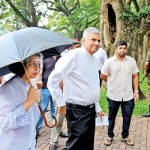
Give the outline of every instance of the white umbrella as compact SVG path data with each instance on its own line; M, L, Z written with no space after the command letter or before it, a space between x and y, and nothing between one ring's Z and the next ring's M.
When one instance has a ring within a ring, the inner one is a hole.
M29 27L31 28L27 28L12 32L6 34L2 36L0 36L0 76L4 75L8 73L9 73L9 65L17 62L21 62L28 57L36 53L41 52L44 54L44 50L46 54L47 55L59 55L66 48L72 45L77 43L76 41L63 35L59 33L50 31L50 30L34 27ZM48 125L48 124L45 117L41 107L39 103L38 104L39 108L43 117L45 123L47 127L51 127L50 128L55 126L57 122L57 121L54 115L55 122L52 126Z
M68 47L73 44L77 43L76 41L70 38L59 33L55 32L49 30L36 27L29 27L31 28L26 28L16 31L8 33L2 36L0 36L0 76L1 76L8 73L9 71L7 66L13 63L22 61L28 57L36 53L41 52L45 50L47 50L46 53L48 53L50 55L57 55L61 53L66 47Z

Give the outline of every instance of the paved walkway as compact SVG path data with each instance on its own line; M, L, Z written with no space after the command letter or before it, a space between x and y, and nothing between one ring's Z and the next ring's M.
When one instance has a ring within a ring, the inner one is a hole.
M134 142L135 146L131 147L132 146L128 146L124 143L120 141L121 137L122 120L122 116L118 116L116 122L115 130L115 135L114 140L111 146L107 146L107 148L103 143L104 140L107 136L107 127L98 127L96 128L95 139L95 143L94 150L150 150L150 118L138 117L132 117L132 119L130 131L130 138L134 140ZM37 146L36 150L48 150L50 138L50 133L51 129L47 128L44 124L41 130L40 135L38 139ZM60 150L65 147L65 143L66 139L64 138L59 138L59 146L58 150ZM48 121L50 120L49 117L49 112L47 112L46 115ZM66 132L66 124L64 124L63 129L64 132Z

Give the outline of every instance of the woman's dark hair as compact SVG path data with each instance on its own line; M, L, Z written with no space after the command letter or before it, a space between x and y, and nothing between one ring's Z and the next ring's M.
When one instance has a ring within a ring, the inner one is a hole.
M125 45L127 48L127 42L124 40L119 40L116 44L116 49L118 46Z
M23 63L26 68L26 64L30 61L31 57L35 56L39 56L37 57L41 58L41 61L43 57L41 54L42 53L38 53L36 54L35 54L27 58L22 62L12 63L14 64L9 65L9 70L13 73L21 77L25 74L25 71L23 65ZM42 60L41 62L42 64Z
M9 65L9 70L13 73L21 77L24 75L25 71L23 65L23 63L22 62L19 62Z

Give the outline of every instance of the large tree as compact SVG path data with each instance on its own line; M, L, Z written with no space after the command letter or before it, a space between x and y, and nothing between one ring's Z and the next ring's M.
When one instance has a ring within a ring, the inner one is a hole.
M139 63L142 58L142 54L143 44L144 35L149 35L148 33L150 30L150 1L146 0L101 0L101 10L100 12L101 16L100 21L100 25L102 41L102 46L106 48L108 51L108 55L113 55L115 49L115 45L118 40L120 39L124 39L128 42L129 46L129 55L131 55L136 58L136 59Z
M108 55L110 56L114 54L115 50L115 45L118 40L123 39L127 41L128 43L128 54L132 56L137 60L139 67L140 67L141 62L143 59L143 63L147 54L142 54L146 52L144 51L143 50L143 45L144 37L145 35L148 42L150 38L150 1L146 0L101 0L101 8L100 13L101 14L100 21L100 26L102 42L102 47L106 49L107 49ZM146 53L150 47L150 44L146 43L148 44L145 44L147 48ZM143 96L142 94L141 92L141 96Z

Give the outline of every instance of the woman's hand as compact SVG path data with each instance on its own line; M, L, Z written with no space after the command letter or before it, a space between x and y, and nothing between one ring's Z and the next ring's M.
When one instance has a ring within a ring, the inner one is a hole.
M30 86L30 88L27 94L27 99L24 103L23 105L26 111L36 102L40 99L40 93L38 89L34 89L36 88L32 86Z

